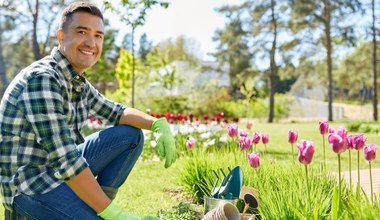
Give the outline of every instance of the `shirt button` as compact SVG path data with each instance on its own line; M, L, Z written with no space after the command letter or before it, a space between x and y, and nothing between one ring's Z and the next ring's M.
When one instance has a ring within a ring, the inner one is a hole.
M81 78L78 76L73 77L76 79L77 79Z

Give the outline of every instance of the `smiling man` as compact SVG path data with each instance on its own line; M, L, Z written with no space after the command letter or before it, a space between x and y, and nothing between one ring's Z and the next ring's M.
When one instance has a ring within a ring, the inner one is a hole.
M156 217L140 216L121 211L113 201L119 188L125 181L142 151L144 138L141 129L150 129L158 133L157 146L161 155L165 157L165 167L169 167L177 158L175 142L167 122L164 118L158 119L136 109L126 107L107 99L96 90L85 78L85 70L95 64L101 57L104 34L104 26L102 13L94 4L85 2L76 2L69 5L63 12L60 27L57 31L58 47L53 49L50 55L32 64L20 72L7 88L0 105L0 185L3 203L7 210L15 211L29 219L102 219L123 220L157 219ZM100 117L113 126L83 138L81 130L89 114Z

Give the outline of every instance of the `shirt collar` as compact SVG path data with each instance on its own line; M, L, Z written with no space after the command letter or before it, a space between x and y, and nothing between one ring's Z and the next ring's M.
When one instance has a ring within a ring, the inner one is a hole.
M52 51L51 52L51 56L56 60L58 67L59 67L66 78L71 81L73 80L77 80L84 81L85 77L85 73L84 73L81 75L80 76L77 72L66 58L59 50L57 47L54 47Z

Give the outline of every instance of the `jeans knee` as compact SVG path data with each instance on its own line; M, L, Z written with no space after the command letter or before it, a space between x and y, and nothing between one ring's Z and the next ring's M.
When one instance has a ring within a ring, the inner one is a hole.
M120 126L116 126L118 130L117 134L121 136L124 139L133 139L137 146L135 147L141 148L144 144L144 135L142 129L136 128L132 126L126 125L118 125Z

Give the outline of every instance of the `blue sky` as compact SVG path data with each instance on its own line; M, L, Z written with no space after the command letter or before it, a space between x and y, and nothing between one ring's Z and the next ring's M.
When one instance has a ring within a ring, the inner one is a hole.
M137 29L137 34L145 32L150 40L155 44L169 38L174 39L179 36L182 35L192 40L194 44L194 49L198 51L199 55L206 59L211 59L205 55L209 52L213 52L216 45L212 41L215 29L224 27L225 18L213 10L216 8L226 4L236 4L242 1L238 0L169 0L170 5L166 10L157 6L148 12L145 25ZM120 28L124 33L131 30L124 28ZM112 19L115 26L121 25L113 19Z

